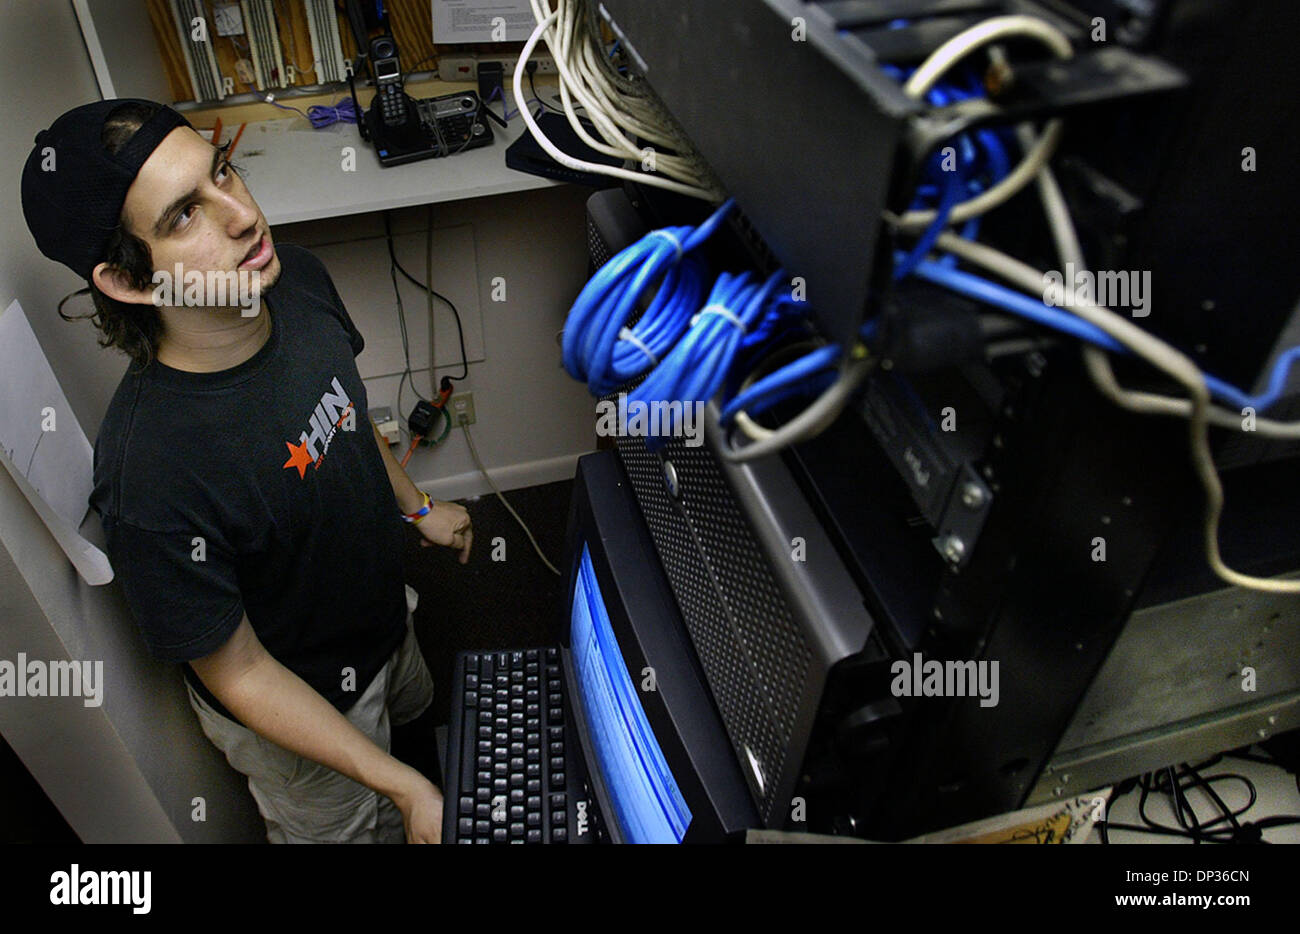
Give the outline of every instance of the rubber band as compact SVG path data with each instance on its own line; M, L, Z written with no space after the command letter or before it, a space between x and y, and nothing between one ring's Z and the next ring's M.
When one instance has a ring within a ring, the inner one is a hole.
M654 355L648 346L629 328L623 326L618 335L620 339L625 340L641 350L644 355L648 358L653 366L658 366L659 362L658 358Z
M660 236L668 240L674 246L677 256L677 260L680 260L684 254L684 249L682 244L675 235L664 229L656 229L646 236Z
M720 315L736 326L740 330L742 334L747 333L747 328L741 319L730 309L723 305L715 304L707 305L691 318L691 326L695 325L701 317L709 313Z

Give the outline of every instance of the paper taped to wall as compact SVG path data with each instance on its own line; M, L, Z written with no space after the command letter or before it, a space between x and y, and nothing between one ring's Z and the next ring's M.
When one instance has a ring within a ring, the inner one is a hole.
M106 555L77 532L87 513L93 481L93 451L66 398L19 303L15 299L0 316L0 459L86 582L96 586L111 581L114 575Z
M446 43L513 42L526 40L537 25L528 0L433 0L432 13L434 44Z

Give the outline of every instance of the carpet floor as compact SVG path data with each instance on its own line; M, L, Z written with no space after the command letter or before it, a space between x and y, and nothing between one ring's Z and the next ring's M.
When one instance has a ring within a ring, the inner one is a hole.
M421 595L414 619L417 638L435 683L435 697L429 712L410 727L394 729L393 754L435 778L436 761L429 762L431 729L448 721L452 667L456 653L463 650L499 650L555 645L563 625L563 581L542 564L524 532L494 494L462 501L473 521L474 539L469 563L460 565L451 549L420 547L420 533L410 528L403 557L407 582ZM528 525L547 559L562 571L572 480L508 491L505 498Z

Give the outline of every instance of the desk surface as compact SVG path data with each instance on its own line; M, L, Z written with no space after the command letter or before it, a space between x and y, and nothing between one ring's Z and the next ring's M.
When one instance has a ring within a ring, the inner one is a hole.
M317 131L303 117L249 122L232 157L244 170L246 179L269 222L275 225L556 186L560 183L505 167L505 148L527 131L522 117L512 116L507 130L492 122L494 144L452 156L382 168L371 144L361 140L356 125L340 123Z

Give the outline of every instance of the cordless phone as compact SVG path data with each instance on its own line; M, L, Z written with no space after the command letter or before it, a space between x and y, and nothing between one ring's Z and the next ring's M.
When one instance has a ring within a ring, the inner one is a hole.
M379 109L379 117L382 124L390 128L402 126L410 119L410 102L403 85L400 63L395 45L391 37L383 36L374 40L371 45L371 59L376 85L375 102Z
M368 109L359 121L359 129L362 139L372 143L381 166L394 166L422 159L450 156L493 143L493 133L485 117L491 113L475 91L456 92L428 99L414 100L405 92L395 39L387 34L370 40L368 55L376 91ZM350 88L357 110L355 82L350 73Z

